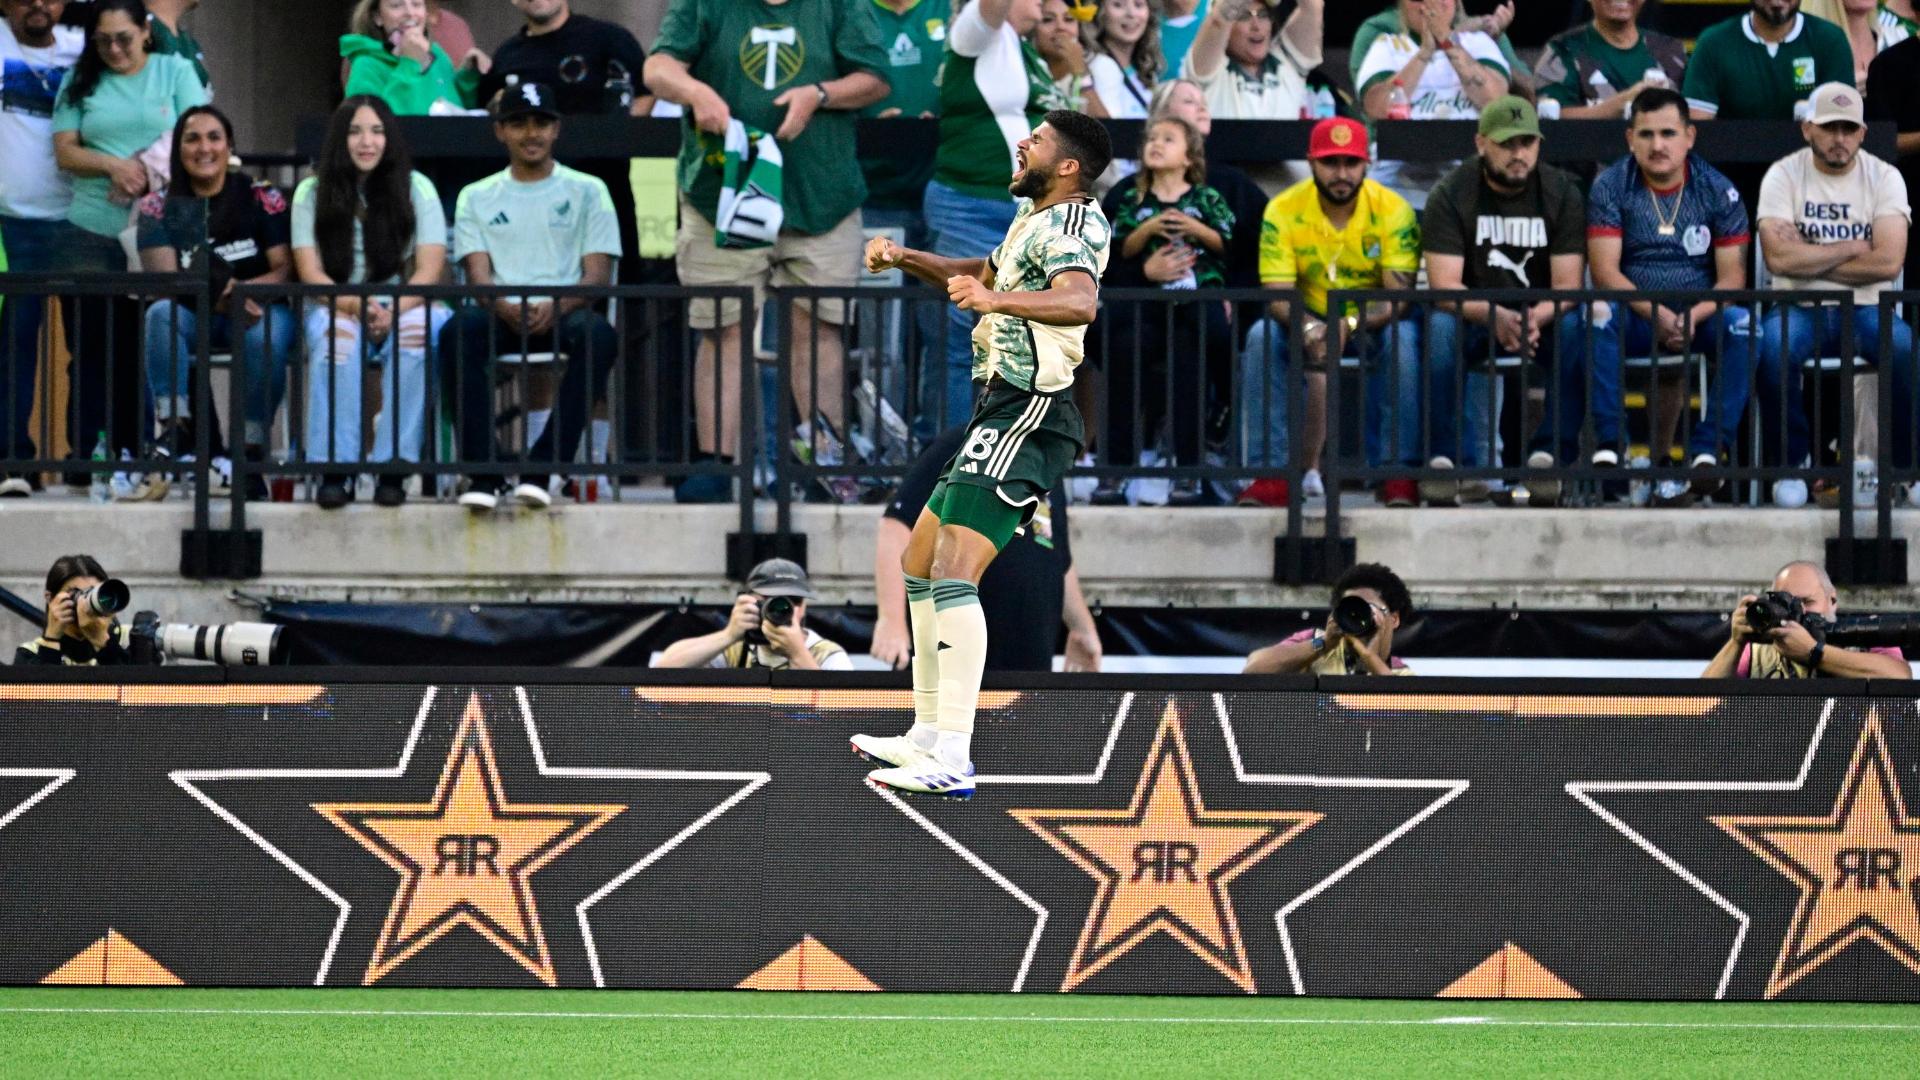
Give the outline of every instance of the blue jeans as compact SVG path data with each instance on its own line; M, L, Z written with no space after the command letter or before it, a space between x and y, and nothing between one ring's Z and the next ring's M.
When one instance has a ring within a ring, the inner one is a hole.
M1725 307L1696 325L1688 348L1716 363L1705 419L1695 426L1687 448L1687 457L1717 453L1730 444L1740 422L1751 390L1754 362L1748 342L1752 316L1746 307ZM1592 408L1598 445L1617 446L1623 442L1624 407L1622 389L1622 355L1648 356L1654 352L1653 326L1622 304L1610 304L1608 314L1594 322L1591 370L1573 375L1576 393L1592 386Z
M1765 314L1756 372L1764 464L1798 466L1810 459L1809 421L1803 408L1801 363L1817 357L1840 355L1844 320L1839 306L1823 305L1816 307L1779 307ZM1891 323L1891 430L1881 433L1882 450L1897 468L1911 465L1915 377L1914 343L1911 329L1904 320L1896 319ZM1876 307L1855 307L1853 315L1854 353L1873 366L1883 368L1880 313ZM1785 459L1779 455L1781 394L1784 385L1786 406Z
M4 408L0 408L0 451L14 457L30 459L37 456L31 426L40 341L48 297L41 295L18 294L7 297L0 313L0 387ZM0 216L0 242L4 242L10 273L48 273L59 268L61 250L71 241L75 227L65 220L42 220Z
M884 359L884 369L867 373L881 393L901 415L914 417L914 435L925 442L944 429L939 416L919 414L920 387L931 385L932 371L944 374L945 360L938 338L944 311L932 301L940 296L929 288L926 301L909 301L900 305L871 303L880 315L874 328L861 328L861 345L879 345L877 354ZM929 250L928 228L922 209L878 208L869 206L862 209L862 225L867 230L900 228L906 248ZM902 351L910 338L916 355L908 356ZM918 280L903 274L906 286L923 285ZM910 408L906 398L911 394L916 400ZM888 309L900 312L899 318L893 318ZM863 304L863 313L872 310Z
M934 254L953 259L982 259L1003 241L1014 219L1016 205L1011 198L986 199L964 194L937 182L929 182L924 195L924 215ZM939 418L931 430L938 431L965 423L972 413L973 399L971 335L975 316L948 304L945 371L931 364L920 386L921 415Z
M1457 347L1460 362L1469 368L1465 381L1465 427L1464 464L1476 468L1498 463L1489 457L1488 436L1492 432L1497 446L1498 414L1489 408L1489 379L1497 382L1500 376L1488 370L1491 360L1502 352L1494 347L1490 329L1486 324L1468 322L1451 312L1435 311L1429 316L1427 351L1430 365L1443 357L1450 361ZM1550 335L1544 335L1537 359L1556 357L1558 412L1548 411L1530 447L1535 450L1555 445L1553 436L1557 433L1569 448L1566 457L1576 456L1583 418L1583 398L1570 398L1569 386L1578 382L1583 347L1581 310L1563 312ZM1433 406L1436 416L1452 411L1452 390L1446 383L1439 383L1440 401Z
M1425 466L1429 455L1424 455L1421 426L1424 372L1418 316L1409 316L1368 334L1365 343L1367 351L1365 449L1368 466L1402 465ZM1246 465L1272 468L1283 466L1289 461L1288 411L1291 377L1285 327L1270 318L1260 320L1250 330L1240 360L1241 427ZM1431 453L1440 454L1457 439L1451 412L1443 420L1436 409ZM1447 363L1429 374L1440 385L1452 385L1451 351ZM1348 354L1361 345L1357 334L1347 339Z
M244 332L238 345L246 382L244 444L264 445L274 415L284 395L287 360L295 343L296 331L291 309L287 304L269 304L263 317ZM198 346L198 313L168 298L149 305L146 314L146 375L158 420L190 417L191 366ZM208 331L213 348L235 349L232 320L226 315L214 314Z
M453 314L443 305L416 306L397 318L386 339L377 346L362 340L361 319L342 315L336 319L327 305L308 305L303 318L307 361L307 413L303 446L308 462L385 462L396 458L407 461L419 461L425 438L427 415L427 351ZM382 367L383 412L375 420L371 455L362 453L362 387L365 365Z

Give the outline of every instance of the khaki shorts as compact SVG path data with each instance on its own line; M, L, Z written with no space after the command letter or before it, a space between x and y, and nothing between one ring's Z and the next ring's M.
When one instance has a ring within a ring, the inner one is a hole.
M680 223L676 239L676 265L681 285L692 287L752 285L757 306L766 287L853 287L865 243L860 214L856 209L826 234L811 236L782 232L773 246L749 249L721 248L714 243L715 226L693 208L682 192L680 200ZM716 322L714 298L697 298L690 301L689 325L701 331L740 322L739 301L719 300L719 316ZM837 325L845 322L845 303L840 299L822 299L810 305L820 321Z

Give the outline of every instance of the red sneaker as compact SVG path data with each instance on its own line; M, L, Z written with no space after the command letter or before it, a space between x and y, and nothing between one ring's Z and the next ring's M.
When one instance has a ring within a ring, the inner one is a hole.
M1420 504L1418 486L1414 480L1407 478L1399 478L1383 482L1378 493L1381 502L1392 508L1403 508L1416 507Z
M1290 493L1288 481L1283 478L1263 478L1253 482L1238 497L1237 506L1255 506L1284 509L1288 505Z

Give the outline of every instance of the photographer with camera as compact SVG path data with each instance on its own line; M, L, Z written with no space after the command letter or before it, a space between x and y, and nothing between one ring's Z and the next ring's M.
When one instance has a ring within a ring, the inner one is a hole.
M1800 678L1911 679L1912 672L1899 647L1852 648L1827 638L1849 636L1838 616L1837 592L1825 569L1809 561L1795 561L1779 570L1768 593L1743 596L1731 614L1729 638L1702 674L1703 678Z
M1401 675L1412 673L1392 652L1393 634L1414 612L1409 589L1391 569L1381 564L1363 563L1350 568L1332 588L1333 607L1323 630L1306 629L1250 655L1242 674Z
M21 645L15 653L14 665L66 665L73 666L125 665L133 662L128 649L130 631L113 617L127 605L131 595L124 583L114 579L90 555L68 555L57 560L47 574L45 596L47 611L45 628L41 637Z
M737 597L726 626L718 631L674 642L664 650L654 666L664 668L779 669L848 671L854 669L850 657L842 646L805 627L806 601L814 595L805 571L793 561L775 558L760 563L749 573L745 591Z

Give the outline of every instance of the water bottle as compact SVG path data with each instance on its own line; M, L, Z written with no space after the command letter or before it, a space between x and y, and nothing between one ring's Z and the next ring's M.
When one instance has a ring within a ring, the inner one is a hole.
M106 466L111 459L106 432L101 430L91 454L91 461L93 465L88 491L90 500L97 503L107 503L112 501Z
M1388 100L1387 120L1410 120L1411 110L1410 99L1401 80L1395 78L1391 84Z
M1631 506L1643 508L1650 504L1653 486L1649 481L1642 479L1631 480L1629 487L1629 499ZM1651 458L1643 454L1636 454L1629 459L1628 466L1629 470L1641 471L1651 469Z

